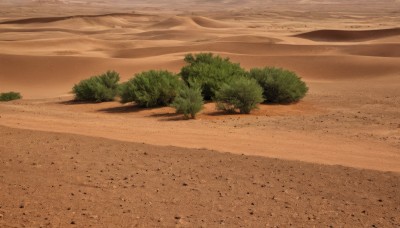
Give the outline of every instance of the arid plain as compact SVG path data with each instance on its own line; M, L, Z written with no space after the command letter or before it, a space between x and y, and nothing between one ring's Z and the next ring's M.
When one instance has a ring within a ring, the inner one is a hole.
M400 1L395 1L294 1L179 1L142 3L121 1L0 1L0 91L20 91L24 99L0 104L0 227L51 227L170 226L188 227L209 226L284 227L288 226L379 227L400 227ZM186 121L171 108L141 109L131 104L123 105L118 102L96 103L75 103L70 92L74 83L107 70L117 70L125 82L137 72L152 69L164 69L176 72L184 65L183 58L186 53L211 52L227 57L247 68L269 66L283 67L297 72L309 86L309 94L300 103L289 105L262 105L250 115L225 115L215 110L214 104L208 103L196 120Z

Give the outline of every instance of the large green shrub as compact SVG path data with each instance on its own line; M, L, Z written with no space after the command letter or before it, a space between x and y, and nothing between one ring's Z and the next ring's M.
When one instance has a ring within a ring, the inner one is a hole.
M152 71L143 72L135 75L135 77L131 79L127 82L122 84L120 88L121 103L135 102L139 105L145 107L167 106L174 100L183 84L183 83L178 76L170 72L166 71L158 71L150 70Z
M0 93L0 101L8 101L20 99L22 98L21 94L17 92L8 92L4 93Z
M259 84L263 87L264 92L265 102L270 103L291 103L296 102L303 98L306 94L308 90L307 85L294 72L279 68L267 67L262 69L258 68L251 69L249 74L251 78L256 79Z
M75 95L75 100L81 101L96 102L113 101L118 92L118 82L120 78L118 73L114 71L107 71L106 73L96 76L91 77L87 79L81 81L73 87L73 92Z
M180 74L183 80L188 84L194 82L200 84L202 88L202 93L205 100L211 100L214 96L216 91L220 89L221 85L242 76L246 74L245 70L241 68L239 64L233 63L227 58L222 58L219 56L215 56L211 53L202 53L193 55L191 54L186 55L184 60L187 64L181 70Z
M222 85L220 89L215 96L216 105L217 109L222 110L229 112L234 112L238 109L241 113L248 114L253 109L257 108L258 104L264 102L263 95L263 91L260 85L253 79L242 77L237 79L236 79Z
M183 114L186 118L195 118L196 114L202 110L204 104L203 97L201 93L201 88L198 86L183 86L178 95L175 99L171 106L175 108L177 113Z

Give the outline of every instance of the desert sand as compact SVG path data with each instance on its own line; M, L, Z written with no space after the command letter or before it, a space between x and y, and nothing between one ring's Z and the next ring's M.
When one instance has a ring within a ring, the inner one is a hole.
M365 226L394 227L400 225L400 175L400 1L394 1L295 1L215 1L199 2L194 0L137 2L125 1L0 1L0 91L20 91L24 99L0 104L0 191L0 226L24 226L146 226L258 226ZM117 101L98 104L74 103L71 87L81 80L108 70L119 71L124 82L138 72L151 69L164 69L176 72L183 66L183 55L197 52L212 52L231 59L246 68L269 66L283 67L297 72L311 89L300 103L289 105L262 105L250 115L225 115L215 110L214 104L208 103L196 120L186 121L171 108L141 109L132 104L122 105Z

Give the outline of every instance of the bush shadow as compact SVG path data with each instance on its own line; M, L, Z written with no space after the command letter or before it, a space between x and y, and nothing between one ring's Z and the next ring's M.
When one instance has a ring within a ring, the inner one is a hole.
M108 113L133 113L142 111L147 110L152 110L152 108L144 108L138 105L127 105L125 106L119 106L107 108L100 109L97 111Z
M177 121L190 120L186 118L181 114L175 113L155 113L147 116L157 118L159 118L159 121Z
M74 105L89 104L96 104L103 103L105 102L100 102L86 101L70 100L66 100L68 101L63 101L57 102L57 104L68 105Z

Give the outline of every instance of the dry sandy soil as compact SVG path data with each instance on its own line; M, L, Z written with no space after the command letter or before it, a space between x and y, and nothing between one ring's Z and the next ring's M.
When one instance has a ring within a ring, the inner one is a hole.
M106 1L19 1L0 1L0 91L16 90L22 93L25 99L0 104L0 226L132 226L252 226L365 226L392 227L400 226L400 176L400 1L394 1L300 1L206 1L186 0L169 2L157 1L142 3L121 0L110 3ZM221 115L210 102L196 120L185 121L170 108L144 109L112 102L97 104L74 103L70 92L72 86L80 80L111 69L119 71L124 82L142 70L163 69L178 72L183 63L183 56L191 52L214 52L238 62L245 68L269 66L284 67L297 72L309 85L310 91L303 101L292 105L262 105L250 115Z

